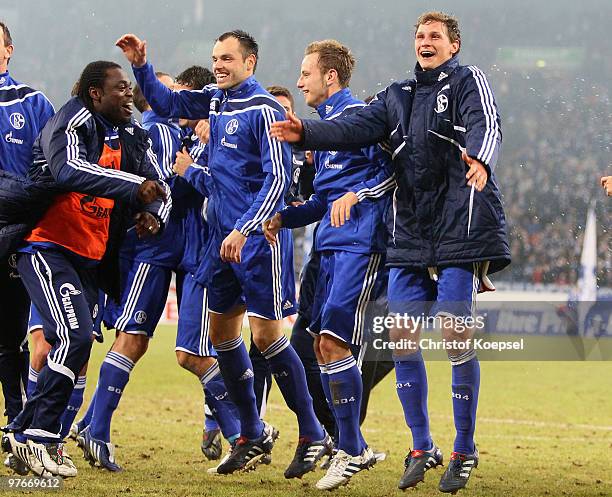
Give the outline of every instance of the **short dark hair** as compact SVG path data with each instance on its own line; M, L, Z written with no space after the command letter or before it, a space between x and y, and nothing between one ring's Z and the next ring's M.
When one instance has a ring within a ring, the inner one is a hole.
M415 35L420 25L432 22L441 22L446 28L451 43L459 41L459 50L461 43L461 35L457 18L440 11L430 11L422 14L417 20L415 27Z
M89 94L89 89L93 87L98 88L103 88L107 75L107 71L111 69L121 69L120 65L111 61L96 61L88 64L82 72L78 81L78 95L88 110L93 111L93 102Z
M4 22L0 21L0 27L2 28L3 36L3 42L5 47L12 45L12 38L9 30L7 26Z
M286 97L290 103L292 108L294 108L294 99L289 89L285 87L281 86L270 86L265 89L272 95L276 97L281 96Z
M222 34L217 38L217 41L223 41L228 38L232 37L237 39L240 45L244 60L251 54L255 55L255 60L254 72L257 66L258 56L258 45L256 41L253 36L243 30L235 29L236 30L229 31Z
M199 90L212 83L216 83L216 79L213 73L208 69L204 67L196 65L193 65L182 71L176 78L176 82L193 89Z
M355 63L355 59L350 49L336 40L330 39L320 41L316 41L309 44L306 48L305 55L318 54L318 65L323 75L332 68L338 73L338 80L342 88L348 87Z

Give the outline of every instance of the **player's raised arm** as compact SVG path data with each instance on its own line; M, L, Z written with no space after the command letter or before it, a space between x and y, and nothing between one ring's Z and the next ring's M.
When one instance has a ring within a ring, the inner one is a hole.
M146 41L140 40L135 34L125 34L115 43L123 52L126 58L131 64L137 82L150 106L159 116L192 119L203 119L209 117L211 95L216 91L216 87L207 87L203 89L174 91L166 87L163 83L159 82L152 65L147 62Z
M291 112L287 112L287 120L279 121L272 123L269 135L278 140L293 143L299 142L303 140L303 128L302 121Z
M125 34L116 41L115 45L120 48L131 65L135 67L141 67L145 65L147 61L146 54L146 40L140 40L135 34Z

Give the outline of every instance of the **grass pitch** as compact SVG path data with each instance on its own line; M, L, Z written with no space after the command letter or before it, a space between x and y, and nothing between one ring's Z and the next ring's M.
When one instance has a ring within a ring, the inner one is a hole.
M462 492L465 496L612 496L612 362L481 362L482 374L479 413L476 437L481 456L480 466L473 473L467 489ZM323 471L308 474L302 481L283 479L283 472L293 456L297 436L295 418L285 406L276 385L271 394L266 419L280 429L281 436L273 452L273 465L259 467L255 472L228 476L208 475L205 470L215 464L204 460L199 448L203 416L201 387L195 377L178 367L174 355L175 327L160 325L147 353L134 370L112 424L112 439L117 447L116 455L125 472L115 474L89 467L72 441L67 447L79 469L78 478L66 480L60 494L68 496L182 496L247 497L305 496L322 494L313 487ZM356 475L348 486L335 491L336 496L400 496L397 484L403 470L403 458L410 445L410 438L394 388L394 377L391 373L372 393L363 433L373 447L387 452L388 458L370 471ZM432 434L443 451L446 463L452 449L453 429L450 392L450 365L445 360L427 363ZM84 408L93 393L100 364L110 345L112 333L106 332L107 344L94 344ZM443 469L429 471L425 483L410 491L422 496L439 494L437 485Z

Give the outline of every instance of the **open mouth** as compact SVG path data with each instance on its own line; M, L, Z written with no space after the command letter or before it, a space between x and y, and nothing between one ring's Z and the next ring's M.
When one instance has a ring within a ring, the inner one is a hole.
M427 50L422 50L420 53L421 57L425 58L426 59L433 57L435 55L433 51Z
M215 77L216 77L218 83L221 82L225 81L229 76L229 74L225 73L215 73Z
M123 110L127 113L131 115L133 112L133 103L131 102L124 104L121 106Z

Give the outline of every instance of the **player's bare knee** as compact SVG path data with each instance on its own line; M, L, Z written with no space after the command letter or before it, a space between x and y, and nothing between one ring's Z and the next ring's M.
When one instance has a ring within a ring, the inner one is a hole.
M148 348L149 340L148 336L141 334L136 334L121 332L118 335L111 349L112 350L126 356L133 361L136 362L142 357Z
M348 344L328 334L323 333L320 337L320 341L319 348L322 356L326 363L333 362L344 358L351 354L351 352Z
M315 355L319 364L325 364L325 361L322 353L320 347L321 336L317 335L314 339L313 343L313 347Z
M283 336L282 321L276 320L270 320L252 316L249 316L249 322L253 336L253 340L258 349L263 353L266 349L276 341Z
M420 349L419 346L419 342L421 334L421 327L414 327L410 326L404 327L394 327L389 330L389 343L395 343L393 351L394 358L405 359L410 356L417 353Z

